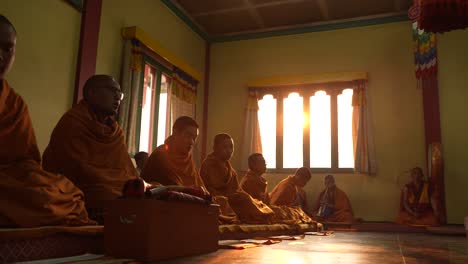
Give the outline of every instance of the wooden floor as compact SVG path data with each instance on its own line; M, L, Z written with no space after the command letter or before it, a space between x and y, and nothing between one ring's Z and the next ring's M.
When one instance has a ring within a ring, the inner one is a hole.
M362 232L336 232L329 236L307 236L303 239L290 241L285 240L277 244L239 250L227 249L204 255L158 262L168 264L198 263L217 264L231 263L236 264L270 263L274 264L278 263L303 264L316 263L320 264L341 263L373 264L388 263L392 264L431 263L443 264L447 263L468 263L468 238L461 236L444 236L422 233L384 233ZM87 262L75 262L68 259L66 263L139 263L126 260L112 260L105 258L100 258L101 261ZM57 263L65 263L58 261Z

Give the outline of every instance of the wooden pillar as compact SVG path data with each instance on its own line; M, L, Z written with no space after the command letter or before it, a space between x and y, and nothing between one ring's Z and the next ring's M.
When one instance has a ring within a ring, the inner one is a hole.
M75 86L73 104L77 103L81 100L83 87L84 84L88 78L95 74L98 44L100 24L102 4L102 0L84 0L81 21L81 27L79 48L75 79Z
M211 44L208 42L206 42L205 61L204 87L203 113L202 128L202 156L201 154L202 161L205 159L207 151L207 136L208 128L207 130L208 118L208 103L209 95L210 73L210 66L211 48Z

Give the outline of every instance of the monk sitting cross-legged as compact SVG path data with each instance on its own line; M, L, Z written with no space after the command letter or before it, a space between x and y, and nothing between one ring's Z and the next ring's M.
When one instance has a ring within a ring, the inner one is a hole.
M232 167L229 161L232 156L234 148L234 144L232 138L226 134L217 134L214 139L213 152L206 158L201 167L201 176L209 192L214 196L216 201L221 205L221 209L223 214L234 212L241 223L250 224L290 223L288 224L299 223L309 223L313 221L301 210L294 208L270 207L261 201L253 198L240 187L238 181L236 172Z
M311 174L309 169L305 167L300 167L302 168L297 169L294 175L289 176L277 184L270 194L271 204L276 205L294 207L299 207L305 211L308 211L307 204L306 195L303 189L304 187L311 178Z
M198 136L198 125L195 120L187 116L182 116L175 121L172 130L172 135L166 139L165 144L160 146L152 152L141 173L141 177L146 181L150 183L156 183L164 185L173 185L204 188L203 182L199 175L192 157L192 150Z
M54 129L48 146L43 155L43 165L46 170L63 174L75 183L85 194L86 205L92 217L102 222L102 210L106 201L115 199L122 195L122 189L126 181L136 178L137 174L129 155L125 144L123 131L114 119L123 96L119 85L111 76L103 75L95 75L87 80L84 86L83 94L84 99L63 115Z
M42 169L40 156L27 106L21 97L15 93L4 78L13 64L15 54L16 32L12 24L5 17L0 15L0 146L0 226L35 227L45 225L77 225L96 224L89 219L85 207L83 193L70 181L62 175L49 173Z
M411 170L411 182L405 185L401 195L400 210L397 222L402 224L432 226L439 225L438 220L435 200L433 199L431 189L429 184L423 180L423 173L421 168L417 167Z
M267 204L271 203L267 189L267 180L262 176L266 171L266 163L264 158L262 154L258 153L254 153L249 156L248 161L249 169L244 176L241 181L241 188L250 195L254 198L263 202Z
M336 186L334 178L332 175L327 175L325 178L325 189L320 194L314 210L316 216L325 222L345 222L347 223L355 221L351 204L346 194L340 189Z

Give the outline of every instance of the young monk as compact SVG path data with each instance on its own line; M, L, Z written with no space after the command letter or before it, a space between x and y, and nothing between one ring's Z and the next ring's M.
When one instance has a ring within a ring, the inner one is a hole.
M138 175L140 175L142 170L143 170L144 166L146 163L148 159L148 153L143 151L135 154L134 157L136 165L136 170L137 168Z
M128 180L136 178L137 173L127 151L123 131L114 119L123 96L119 84L109 75L96 75L89 78L84 86L83 93L84 99L64 114L54 129L48 146L43 155L43 165L46 170L65 175L79 187L85 194L86 205L91 215L98 220L102 221L102 210L106 201L115 199L122 195L121 191L124 185Z
M166 139L165 144L160 146L151 154L142 171L141 176L144 180L150 183L155 183L165 185L176 185L190 187L199 187L204 188L203 182L195 166L192 156L192 150L199 133L198 125L195 120L187 116L181 116L174 122L172 130L172 135Z
M437 218L436 201L433 199L431 189L429 184L423 180L424 176L421 168L417 167L411 170L411 182L409 183L403 188L400 203L400 210L397 222L402 224L415 225L435 226L439 224Z
M234 149L234 144L232 138L226 134L217 134L214 140L213 151L204 161L201 168L200 173L207 189L214 196L216 201L221 205L221 212L228 213L233 211L241 223L252 224L287 223L291 224L296 223L309 223L313 221L300 209L284 207L270 207L261 201L254 199L239 186L236 172L232 167L229 160L232 156Z
M269 194L267 190L267 180L262 176L266 171L266 163L264 158L261 153L254 153L249 156L248 161L249 169L246 173L242 179L240 184L242 189L249 194L254 198L263 202L268 205L270 202Z
M320 194L317 202L314 209L314 212L317 217L323 221L328 222L355 222L352 208L349 200L346 194L340 189L336 186L334 178L332 175L327 175L325 178L325 189Z
M306 196L305 192L303 189L304 187L311 178L311 174L309 169L305 167L300 167L302 168L297 169L294 175L289 176L277 184L270 194L271 200L271 204L276 205L280 205L292 207L298 207L302 209L307 212L308 210Z
M41 160L27 106L21 97L15 93L6 80L5 76L11 68L15 59L16 31L8 19L0 14L0 145L0 226L33 227L47 225L77 225L96 224L89 219L84 204L84 195L74 184L62 175L49 173L43 170L40 164Z

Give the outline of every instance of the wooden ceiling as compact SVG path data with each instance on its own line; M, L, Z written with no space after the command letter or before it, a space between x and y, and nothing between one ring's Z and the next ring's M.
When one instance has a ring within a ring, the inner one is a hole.
M407 11L412 4L413 0L168 0L164 2L174 5L209 38L216 38L256 33L261 33L282 30L293 30L309 26L333 24L343 22L353 22L363 20L386 18L406 15Z

